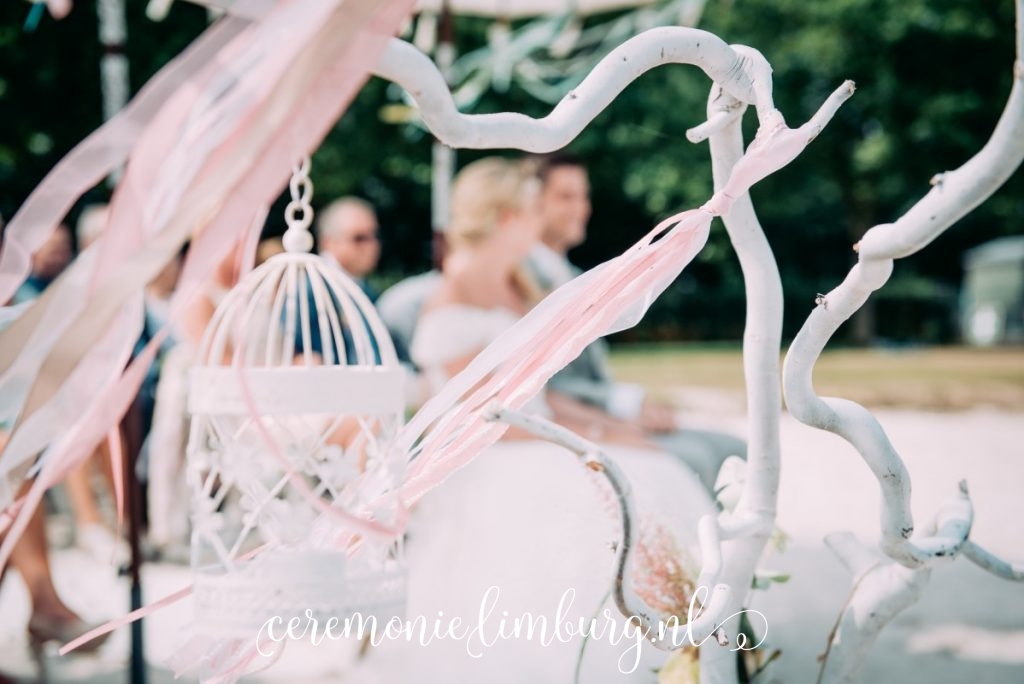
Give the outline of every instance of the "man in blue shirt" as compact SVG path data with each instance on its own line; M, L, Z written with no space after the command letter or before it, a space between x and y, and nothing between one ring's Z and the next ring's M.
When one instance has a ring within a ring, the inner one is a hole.
M377 267L381 250L378 232L379 228L376 213L371 204L357 197L344 197L329 204L320 212L316 225L318 251L324 258L338 267L358 284L373 302L378 294L368 286L366 279Z

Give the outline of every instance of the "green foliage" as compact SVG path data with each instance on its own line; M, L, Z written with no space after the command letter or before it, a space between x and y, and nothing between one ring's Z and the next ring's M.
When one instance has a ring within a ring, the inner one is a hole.
M701 26L731 42L758 47L773 65L775 101L793 126L802 123L844 78L854 78L859 89L828 128L797 161L752 189L755 206L778 259L786 294L785 335L792 335L813 305L814 295L837 285L855 260L850 247L871 225L895 219L927 191L933 174L958 167L984 144L1005 102L1012 76L1014 9L1012 0L836 0L813 2L802 0L709 0ZM703 203L713 191L706 144L687 143L684 130L702 121L709 81L695 68L672 65L649 72L632 85L571 146L590 164L595 211L588 240L572 257L586 268L617 254L665 216ZM0 212L9 217L43 176L66 152L101 123L95 5L83 0L63 22L45 18L33 33L21 31L29 6L22 2L0 3L0 186ZM395 87L373 78L315 155L313 170L317 204L347 193L366 196L380 207L385 245L383 268L390 277L426 269L430 260L430 136L412 126L384 122L401 98ZM1019 230L1024 212L1024 177L1018 173L1002 190L921 253L897 264L896 281L916 284L898 306L892 294L877 313L880 335L948 337L948 305L922 290L949 291L961 278L960 255L965 248ZM633 339L737 338L743 328L744 302L740 269L723 229L717 223L707 247L653 308ZM129 2L129 53L133 90L194 38L205 26L205 11L177 2L166 22L154 24L143 17L144 3ZM511 110L541 117L551 110L514 85L502 93L487 92L476 112ZM483 44L487 21L459 17L455 34L461 54ZM906 310L924 300L937 309L906 329ZM460 151L460 165L487 153ZM753 112L746 113L749 141L755 126ZM267 231L280 233L283 221L273 218Z
M102 112L99 69L102 48L99 44L95 2L83 0L74 3L72 11L64 20L56 21L45 14L34 31L23 31L23 24L32 6L25 2L0 2L0 123L0 215L9 218L50 169L69 151L102 123ZM130 66L129 75L132 92L136 92L155 72L187 46L206 27L206 11L187 3L178 3L166 23L155 24L144 17L145 2L127 2L128 41L125 47ZM109 192L104 186L92 191L84 203L107 200Z
M812 307L814 295L837 286L856 258L850 248L871 225L895 220L929 190L928 180L936 173L956 168L981 148L995 124L1010 89L1014 51L1014 6L1009 0L968 3L951 0L834 0L826 3L797 0L749 0L735 3L709 2L702 26L728 41L758 47L773 65L775 102L793 126L802 123L844 78L856 80L857 92L822 135L795 162L751 190L758 213L779 262L786 295L785 336L792 335ZM642 200L652 214L693 206L709 194L708 165L682 149L681 129L698 121L706 83L694 70L667 68L635 85L646 112L645 126L675 136L656 145L636 135L624 171L623 189ZM687 269L690 285L676 287L649 312L650 326L636 330L634 338L665 338L651 329L676 320L676 328L666 335L690 337L693 329L686 313L696 314L704 337L742 330L743 310L739 269L719 229L693 269ZM1024 179L1018 173L1002 190L922 252L897 264L896 281L928 280L934 290L948 290L960 283L962 250L998 236L1019 232L1024 211ZM927 297L931 310L907 327L906 309L919 313L920 292L894 307L895 295L878 311L878 335L899 338L949 339L955 332L949 322L953 298ZM747 112L748 138L753 135L754 116ZM709 308L717 309L722 319L712 322Z

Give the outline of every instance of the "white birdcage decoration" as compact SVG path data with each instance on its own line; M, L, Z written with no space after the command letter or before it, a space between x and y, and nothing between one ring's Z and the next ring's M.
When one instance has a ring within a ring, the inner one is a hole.
M188 407L192 419L188 452L188 469L193 498L192 568L195 579L194 603L197 623L209 632L251 638L269 619L312 616L322 621L359 615L385 621L404 612L405 572L400 535L372 534L345 516L370 519L383 528L399 516L396 488L402 467L386 448L404 418L403 373L390 338L367 296L340 268L311 253L308 159L293 174L284 253L275 256L243 278L220 303L202 341L198 361L190 376Z

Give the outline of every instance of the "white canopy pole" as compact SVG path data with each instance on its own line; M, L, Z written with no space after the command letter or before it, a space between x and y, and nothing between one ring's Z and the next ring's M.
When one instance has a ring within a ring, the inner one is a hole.
M435 137L432 149L432 189L431 203L432 225L432 258L434 267L440 269L444 254L443 232L448 223L451 188L456 161L455 149L443 143ZM451 71L456 55L456 49L454 39L454 17L447 3L442 1L439 21L437 26L438 38L435 58L439 70L450 88Z
M124 51L126 36L125 8L123 0L99 0L97 7L99 37L103 50L100 62L103 115L104 121L111 119L128 103L129 95L128 61ZM108 184L112 187L116 185L121 175L121 169L116 169L108 179Z

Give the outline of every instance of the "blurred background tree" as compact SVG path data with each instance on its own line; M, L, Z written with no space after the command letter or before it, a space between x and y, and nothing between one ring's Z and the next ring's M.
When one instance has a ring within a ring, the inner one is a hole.
M776 104L794 125L801 124L840 81L852 77L859 89L830 126L798 160L752 189L755 205L778 260L786 294L785 337L792 337L812 307L815 294L835 287L855 260L852 245L870 226L895 219L928 190L932 175L959 166L984 144L1005 102L1012 76L1014 7L1012 0L821 0L708 0L700 26L730 42L756 46L774 66ZM571 146L590 166L594 205L589 240L571 255L578 265L588 268L618 253L666 215L701 204L713 192L706 145L686 142L685 129L703 120L709 81L694 68L673 65L651 71L633 84ZM17 1L0 4L0 211L9 217L55 162L101 123L95 4L84 0L60 23L46 17L31 32L23 29L29 5ZM430 268L430 135L401 119L401 95L396 87L373 78L315 155L313 174L319 204L347 193L365 196L380 208L384 246L380 277L385 283ZM999 236L1021 232L1024 216L1024 177L1019 173L993 197L922 252L897 264L895 276L865 313L844 331L846 341L950 341L957 335L954 318L963 250ZM744 300L739 266L719 223L706 248L625 340L736 340L742 335ZM144 2L128 3L128 53L133 92L206 26L206 11L178 2L165 22L155 24L143 16ZM507 89L487 91L473 108L474 113L509 110L542 117L550 108L513 83ZM490 20L458 17L454 28L460 55L485 44ZM284 231L278 210L266 228L270 234ZM105 200L109 191L100 186L86 202ZM460 165L486 153L459 151ZM755 131L754 114L747 113L748 141ZM584 26L609 19L588 17Z

